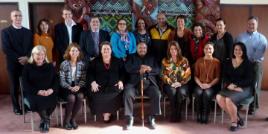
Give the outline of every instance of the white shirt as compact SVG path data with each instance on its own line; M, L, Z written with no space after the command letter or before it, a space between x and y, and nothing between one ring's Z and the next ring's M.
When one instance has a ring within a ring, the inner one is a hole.
M75 81L75 78L76 66L72 67L71 66L72 72L72 81Z
M69 44L72 43L72 27L77 24L72 20L72 22L70 26L66 24L68 23L65 21L65 25L66 25L69 38Z

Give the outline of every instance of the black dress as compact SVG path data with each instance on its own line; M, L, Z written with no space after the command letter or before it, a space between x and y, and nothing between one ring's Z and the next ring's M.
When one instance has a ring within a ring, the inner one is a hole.
M50 108L54 108L56 107L57 99L57 95L58 83L56 75L55 69L52 64L44 63L42 66L38 66L34 64L29 64L25 65L23 72L22 77L23 84L25 97L29 100L30 105L30 109L33 111L40 111L45 110ZM53 90L53 92L51 95L47 96L43 96L37 95L38 91L41 90L45 90L50 88L54 89Z
M252 95L252 82L253 74L252 65L249 60L245 60L237 67L235 69L232 63L232 60L228 60L225 65L226 66L224 70L225 70L224 75L224 83L225 87L224 88L219 94L225 97L229 97L235 104L238 104L245 99L251 95ZM232 83L243 89L243 92L239 92L227 89L227 86Z
M121 80L122 82L124 78L124 73L123 62L120 60L114 57L112 57L110 65L105 65L101 57L99 57L95 59L90 64L88 68L87 79L88 85L90 92L89 98L90 100L90 105L92 112L92 113L96 114L109 113L113 113L117 110L122 106L122 99L121 90L118 89L118 86L114 86ZM99 91L95 93L91 91L91 83L95 80L97 84L100 85L99 90Z

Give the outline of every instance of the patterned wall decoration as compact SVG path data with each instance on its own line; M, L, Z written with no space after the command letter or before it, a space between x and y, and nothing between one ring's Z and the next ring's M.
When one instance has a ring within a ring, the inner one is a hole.
M186 27L190 28L194 22L198 22L202 23L206 25L206 29L209 33L215 29L215 21L219 16L220 12L219 7L220 0L85 0L90 6L90 12L91 14L100 16L102 21L102 28L103 28L109 31L114 31L115 29L116 21L121 18L125 18L129 24L130 28L134 29L135 20L139 17L144 17L148 24L151 25L156 23L157 12L165 12L167 15L167 19L168 23L175 27L176 27L176 22L175 17L178 15L183 15L187 16L186 21ZM75 0L65 0L68 1L77 1ZM77 0L82 1L84 0Z

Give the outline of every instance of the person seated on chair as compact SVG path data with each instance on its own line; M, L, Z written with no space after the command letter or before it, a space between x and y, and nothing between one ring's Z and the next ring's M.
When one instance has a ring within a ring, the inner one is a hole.
M210 109L210 105L209 105L212 98L216 93L217 87L216 89L216 84L218 83L220 75L220 64L219 60L213 57L214 48L213 47L213 43L209 42L204 47L204 52L205 56L198 59L195 64L194 71L194 79L197 85L194 89L194 94L192 95L196 98L197 108L197 122L207 124L208 122L208 117Z
M63 91L63 98L67 101L65 113L64 124L64 128L68 130L75 129L79 128L75 120L77 114L81 108L82 106L83 101L86 82L86 66L84 62L82 61L83 55L79 46L75 43L71 43L68 47L65 52L64 57L65 60L61 63L60 68L60 84Z
M40 45L37 45L32 49L31 56L28 62L28 64L26 64L22 74L22 83L24 91L23 91L25 95L25 102L23 103L28 104L29 109L31 110L38 113L41 119L40 126L39 125L40 130L42 133L47 132L49 131L50 123L50 116L54 110L56 106L57 102L57 95L58 83L55 69L52 64L48 62L47 55L46 48Z
M239 126L243 126L243 121L240 117L238 113L238 110L237 106L241 103L240 102L251 96L252 94L251 85L252 87L253 70L252 65L248 59L247 55L247 51L245 46L242 42L234 43L232 59L226 62L225 64L224 79L224 87L219 93L216 97L218 103L221 108L226 112L227 112L231 119L232 125L231 123L230 131L235 131L237 130Z
M133 125L134 118L133 117L134 99L135 101L136 92L140 90L141 84L140 82L143 78L144 92L150 99L151 108L150 109L150 115L148 119L149 127L151 129L155 129L155 116L161 114L160 102L161 94L158 87L156 79L156 76L159 75L160 70L157 63L155 59L147 54L147 46L144 42L140 42L137 47L137 53L130 56L127 60L125 64L126 71L129 75L129 79L127 82L124 93L124 97L125 114L127 121L127 125L123 128L127 130L130 129Z
M181 119L181 108L182 102L188 95L188 87L187 83L191 78L191 72L190 67L188 61L185 57L182 56L181 50L178 43L175 41L171 41L168 46L167 57L162 60L162 68L161 75L160 75L164 83L164 92L166 92L170 100L171 113L170 117L170 121L173 122L179 122Z
M101 114L103 115L103 119L105 123L110 123L112 119L112 113L115 113L122 105L122 96L121 92L124 88L123 82L124 78L124 70L123 61L112 56L112 49L110 43L106 41L104 41L103 43L102 41L100 48L101 56L94 59L89 65L87 75L87 81L89 86L88 86L90 91L89 95L90 103L91 110L93 114Z

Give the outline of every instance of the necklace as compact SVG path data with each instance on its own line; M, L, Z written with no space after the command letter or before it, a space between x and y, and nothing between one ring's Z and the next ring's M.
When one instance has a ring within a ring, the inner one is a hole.
M213 58L211 59L205 59L205 57L203 62L204 66L204 70L203 70L205 74L206 78L205 82L207 83L211 81L208 81L209 73L210 73L212 68L211 69L212 65ZM202 72L202 68L200 68L200 72Z

